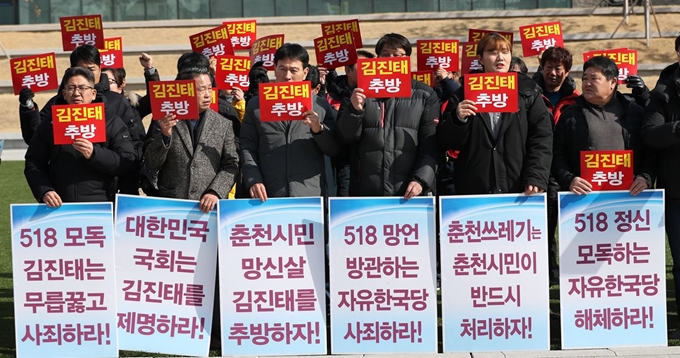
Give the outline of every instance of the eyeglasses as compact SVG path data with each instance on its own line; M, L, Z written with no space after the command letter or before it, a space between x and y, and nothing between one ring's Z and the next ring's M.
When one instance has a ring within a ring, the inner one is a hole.
M85 93L85 91L93 89L93 87L91 86L77 86L69 85L71 86L66 86L65 89L69 94L74 94L76 90L81 94Z
M116 80L114 79L109 78L108 81L109 85L117 84Z

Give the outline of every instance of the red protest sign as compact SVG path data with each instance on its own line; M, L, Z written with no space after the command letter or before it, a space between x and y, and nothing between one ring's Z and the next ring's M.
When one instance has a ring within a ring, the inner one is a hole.
M517 72L508 72L506 73L490 73L468 74L465 78L464 91L465 95L465 99L474 101L478 113L501 112L506 112L513 113L518 111L519 107L517 81Z
M90 104L60 105L52 105L52 112L53 136L55 146L58 145L72 144L76 138L83 138L88 140L93 143L106 142L106 128L104 107L104 103L94 103Z
M638 58L637 50L635 50L624 48L617 48L619 49L601 50L596 50L587 52L583 54L584 62L593 57L600 56L608 57L616 63L619 73L618 84L624 84L626 79L630 75L636 75L638 70Z
M243 21L223 22L223 26L226 26L228 34L229 35L233 50L246 50L250 49L256 38L256 20L241 20Z
M220 89L229 90L236 87L242 89L244 92L248 90L249 84L249 73L251 66L251 61L249 57L245 56L227 56L217 56L217 61L215 77L216 86Z
M192 51L201 53L209 58L211 57L225 55L232 55L234 54L231 42L226 26L222 25L190 36L189 38L191 43Z
M465 42L461 43L462 55L461 73L465 74L469 73L473 71L480 71L484 69L478 59L477 52L477 43L471 42Z
M262 61L264 62L263 67L270 71L274 70L274 55L277 49L283 45L284 38L284 34L276 34L267 36L257 39L250 50L250 59L253 64Z
M357 59L357 87L363 89L366 97L373 98L411 97L411 82L410 57L394 57L390 58Z
M631 150L601 150L597 151L580 151L581 167L580 177L590 182L594 191L611 190L628 190L632 184L634 179L633 158L633 154Z
M54 53L43 54L10 59L11 74L14 94L18 95L22 88L29 88L34 92L38 92L58 89L59 85L59 80L56 68L56 62Z
M104 48L104 38L101 15L87 15L83 16L60 17L60 21L63 51L71 51L80 45L87 44L92 45L99 49Z
M313 108L311 88L311 81L302 81L298 82L259 83L260 121L304 120L303 113Z
M187 119L197 119L199 115L198 100L195 80L178 80L174 81L159 81L150 83L150 97L153 120L159 120L169 114L175 114L178 120Z
M435 70L438 68L442 68L450 72L459 72L459 40L417 40L417 68L419 71L426 70Z
M99 49L100 57L101 67L116 68L124 68L123 63L122 37L118 37L114 38L109 38L105 39L104 44L104 49Z
M342 21L321 23L322 33L323 36L328 36L333 35L347 31L351 32L353 37L355 48L362 48L363 46L359 23L358 19L354 19Z
M219 90L215 88L213 88L212 91L211 102L210 109L211 109L216 112L219 113L219 105L218 92Z
M537 56L550 47L564 47L563 35L562 34L561 23L559 22L552 22L528 25L519 27L521 41L524 57Z
M318 66L332 69L344 66L355 64L357 59L356 49L353 42L353 38L350 30L332 35L326 35L322 37L314 39L314 44L317 62Z
M425 84L428 86L433 87L433 71L429 70L425 70L423 71L419 71L411 72L412 78L413 79L420 82Z
M482 29L469 29L468 34L469 32L468 42L478 43L482 37L489 33L497 33L506 38L512 45L513 41L513 33L511 32L498 31Z

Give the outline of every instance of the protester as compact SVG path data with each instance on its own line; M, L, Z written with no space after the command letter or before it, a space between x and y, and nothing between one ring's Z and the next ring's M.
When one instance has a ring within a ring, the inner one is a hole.
M651 92L650 101L645 111L642 132L642 136L646 144L658 151L659 158L658 177L656 187L665 190L665 225L668 242L673 260L673 279L676 302L680 302L680 144L680 35L675 39L674 48L677 61L662 70L655 87ZM680 330L671 333L671 339L680 339Z
M349 98L357 84L357 73L356 64L344 66L345 74L338 76L335 70L329 72L326 76L327 101L338 111L344 97ZM357 50L357 58L360 59L364 58L366 59L375 58L374 54L365 50Z
M510 67L510 71L521 73L525 75L529 74L528 73L528 69L525 63L521 58L514 56L511 57Z
M54 208L59 207L66 202L89 202L112 201L114 193L114 179L136 169L137 158L128 128L118 116L110 111L106 97L96 91L93 73L85 68L72 66L64 75L60 92L51 103L51 105L105 103L105 110L106 143L93 143L81 137L75 139L72 145L55 145L52 118L47 118L38 124L26 153L24 174L36 200Z
M349 196L402 196L407 199L434 191L437 148L435 135L436 121L439 116L439 101L433 89L415 80L411 80L410 86L412 94L407 98L367 98L363 88L355 87L348 102L343 103L337 126L339 136L343 142L354 146L352 153ZM400 34L391 33L385 35L377 42L375 50L379 57L399 57L410 56L412 51L410 41Z
M552 157L552 129L551 116L540 96L540 88L528 77L520 73L518 77L519 111L512 113L479 113L475 102L469 99L465 99L463 86L450 98L437 129L437 135L440 143L445 150L459 150L454 168L454 182L456 194L483 194L524 193L529 195L546 191ZM484 36L480 41L477 48L477 56L486 73L506 73L510 68L512 44L499 33L491 33Z
M333 130L332 118L313 98L313 109L303 113L305 120L273 121L260 122L259 97L255 97L248 102L241 132L241 159L244 184L252 198L257 198L263 201L270 197L286 197L321 196L327 193L324 177L325 167L324 154L331 157L337 154L338 147ZM298 44L286 43L276 51L274 58L276 82L303 81L308 73L309 56L306 50Z

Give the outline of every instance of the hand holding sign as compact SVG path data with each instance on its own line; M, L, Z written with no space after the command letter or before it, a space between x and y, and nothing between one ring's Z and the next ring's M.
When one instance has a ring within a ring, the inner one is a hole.
M356 110L361 111L363 110L366 99L366 97L362 88L355 88L350 98L351 102L353 106Z
M475 102L471 100L464 100L459 103L456 114L457 113L458 118L463 119L471 116L475 116L478 110L475 105Z
M165 136L167 137L171 137L172 133L172 128L176 126L178 122L177 118L176 120L176 115L172 114L168 114L159 121L159 125L161 129L161 133Z

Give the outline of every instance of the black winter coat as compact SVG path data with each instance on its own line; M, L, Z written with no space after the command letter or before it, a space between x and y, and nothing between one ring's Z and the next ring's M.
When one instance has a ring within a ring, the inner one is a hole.
M528 76L518 73L519 112L503 113L498 135L495 141L492 135L489 116L481 113L469 118L464 122L458 119L456 110L459 103L464 100L464 87L459 88L451 97L437 128L437 136L442 147L446 150L460 150L459 155L454 167L454 182L456 194L483 194L522 193L528 184L547 190L552 155L552 117L541 98L541 90Z
M664 188L666 192L666 198L672 200L680 200L680 63L674 63L663 70L655 87L651 92L650 104L646 107L642 129L642 136L645 143L657 151L659 163L657 188Z
M556 127L554 135L553 166L553 175L559 183L562 190L568 191L572 180L580 175L581 163L580 152L589 150L589 131L584 111L590 106L582 95L576 98L576 102L564 110ZM612 135L620 135L624 138L625 148L612 148L612 150L620 149L633 150L633 157L634 173L645 178L647 184L651 189L656 173L656 158L654 152L644 145L640 134L642 125L643 109L635 103L634 99L626 97L622 93L616 92L617 99L624 107L624 114L619 120L621 127L621 133L612 133ZM624 191L629 188L620 188Z
M45 193L52 190L56 191L64 202L81 202L110 201L113 197L112 187L115 177L124 175L131 171L136 169L136 153L127 127L121 119L109 110L107 103L98 93L95 102L104 102L106 106L106 129L107 141L103 143L95 143L92 156L89 160L74 149L72 145L54 145L52 122L51 118L41 121L33 136L25 157L25 168L24 173L34 196L38 202L42 202L42 198ZM66 104L61 95L56 98L55 104Z

